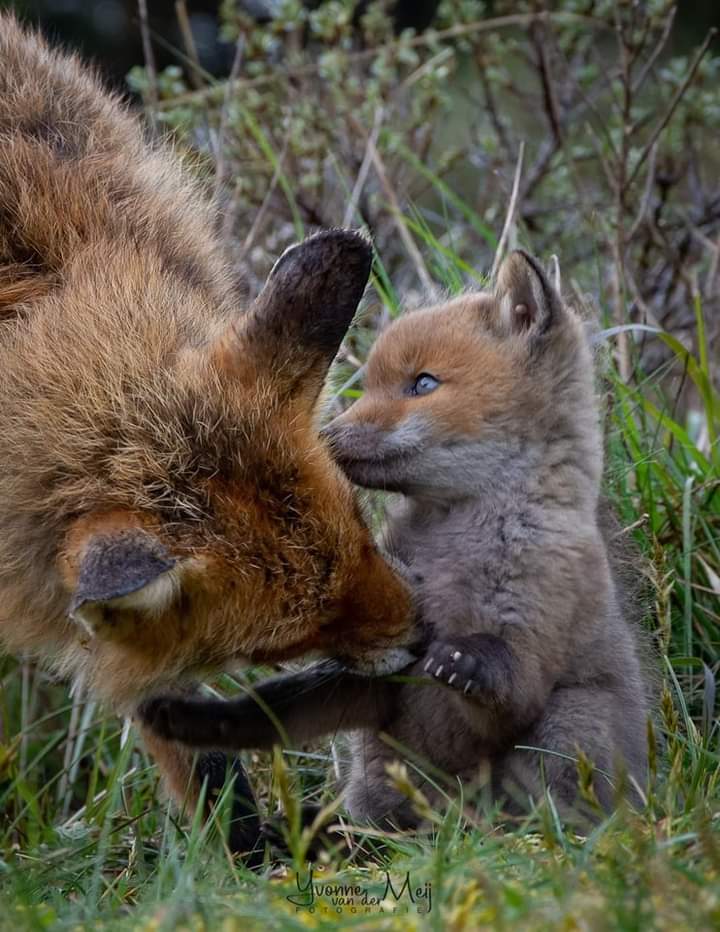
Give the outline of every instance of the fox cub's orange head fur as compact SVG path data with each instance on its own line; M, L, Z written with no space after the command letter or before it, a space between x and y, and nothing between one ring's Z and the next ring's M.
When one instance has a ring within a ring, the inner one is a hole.
M152 360L135 358L132 347L115 346L116 359L99 382L76 373L78 399L64 409L59 397L42 403L43 441L56 457L44 485L52 520L62 532L59 566L69 616L81 627L90 679L97 690L128 695L194 670L226 665L243 658L267 662L320 650L372 667L386 649L405 642L412 622L408 592L376 550L348 482L316 435L315 408L326 372L365 289L372 253L364 238L348 231L330 231L311 238L283 254L251 310L201 346L186 345L151 371ZM77 649L71 646L61 667L77 668Z
M368 360L363 396L324 430L336 457L353 480L366 487L442 498L477 494L511 472L532 467L533 450L540 450L549 436L558 437L563 431L587 433L589 469L595 472L602 459L596 445L596 412L592 391L592 362L580 320L563 303L535 259L517 250L502 264L494 291L465 294L443 305L408 313L388 327L376 342Z

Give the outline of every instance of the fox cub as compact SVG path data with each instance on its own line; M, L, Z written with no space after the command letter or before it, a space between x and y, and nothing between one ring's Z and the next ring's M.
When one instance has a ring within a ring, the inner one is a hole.
M404 497L384 530L384 548L408 567L428 641L423 657L404 672L443 684L445 690L364 678L326 664L260 684L256 701L152 701L148 714L162 733L198 747L267 748L283 734L293 745L339 729L356 729L346 801L352 818L412 827L417 818L407 799L387 781L386 766L397 754L398 743L455 779L471 783L484 770L494 798L511 810L523 808L548 787L565 816L578 812L576 755L581 750L596 767L594 788L601 805L610 808L621 772L640 785L645 781L647 692L634 633L624 614L597 516L603 456L591 353L581 321L563 303L535 259L518 250L502 264L495 292L471 294L400 318L379 337L368 360L364 396L325 429L335 456L351 480L367 488L397 491ZM392 736L392 746L380 739L379 732Z
M315 408L324 377L361 297L370 271L371 247L359 234L340 230L318 234L282 255L257 300L247 308L214 228L214 210L169 150L145 141L140 123L73 57L50 49L8 14L0 14L0 649L36 656L130 715L142 698L203 673L248 660L276 660L314 652L345 656L350 664L406 664L414 616L409 589L382 558L361 516L353 489L316 433ZM188 791L192 755L145 728L145 738L179 799ZM206 758L206 772L225 772L221 757Z

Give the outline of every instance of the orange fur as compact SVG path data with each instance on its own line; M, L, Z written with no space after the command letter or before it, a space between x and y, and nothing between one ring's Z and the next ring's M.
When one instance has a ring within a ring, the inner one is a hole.
M362 290L370 263L367 243L343 232L316 238L279 263L260 299L243 310L236 282L214 230L214 210L168 149L145 142L141 126L77 59L51 50L5 13L0 18L0 634L5 650L34 654L64 674L79 678L120 711L130 711L144 695L208 668L217 669L242 660L271 661L317 650L359 659L409 638L411 611L407 588L380 557L360 516L352 489L316 436L314 410L320 384ZM124 595L76 597L99 552L104 573L115 572L111 548L148 550L147 565L165 560L169 569L156 612ZM91 602L94 634L68 616L75 597L79 617ZM332 319L347 279L351 281L341 320Z
M480 436L487 419L499 416L525 415L537 408L538 388L532 372L524 373L525 348L520 340L493 338L492 332L477 325L481 319L494 320L498 311L496 299L491 294L477 293L459 297L444 305L416 311L401 318L377 340L367 366L364 395L344 415L344 423L372 423L385 429L401 423L410 412L420 410L423 416L432 420L437 436ZM416 376L425 371L435 374L443 381L443 391L417 399L402 390L411 384Z

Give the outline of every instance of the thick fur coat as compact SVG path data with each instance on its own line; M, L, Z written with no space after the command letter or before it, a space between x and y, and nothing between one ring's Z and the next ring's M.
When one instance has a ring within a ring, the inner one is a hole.
M146 141L141 125L77 58L52 49L7 14L0 14L0 647L39 658L64 675L77 678L121 713L132 712L141 698L203 672L250 660L276 660L314 652L346 656L351 663L371 664L386 649L409 640L413 616L408 588L380 556L357 507L353 489L316 434L315 409L322 382L364 290L371 264L371 246L356 233L338 230L316 235L282 256L257 301L246 307L214 227L214 210L169 149ZM179 798L187 791L190 754L147 733L147 742L160 758Z
M447 304L407 314L381 334L368 360L364 396L326 429L334 453L348 475L361 486L403 493L384 533L384 548L408 568L428 641L424 656L404 672L436 684L373 682L324 666L260 685L260 707L247 698L233 702L155 702L150 710L161 731L197 746L268 747L279 735L263 710L272 709L284 737L294 743L342 728L355 729L347 804L353 818L408 826L418 821L412 806L387 778L386 767L404 746L412 758L471 786L481 783L509 809L523 809L549 788L564 815L578 812L578 753L584 754L595 767L594 790L601 805L608 810L618 794L645 786L648 695L637 638L612 567L599 515L603 453L592 356L583 324L563 303L534 258L516 251L502 265L494 292L464 295Z

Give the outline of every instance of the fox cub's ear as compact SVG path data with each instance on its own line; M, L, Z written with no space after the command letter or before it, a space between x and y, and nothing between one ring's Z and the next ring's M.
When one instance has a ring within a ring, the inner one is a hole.
M100 530L84 542L75 568L76 582L69 609L70 615L94 634L100 634L102 628L113 628L113 611L134 610L151 615L159 613L173 602L179 592L179 575L176 561L154 535L140 528L125 528L106 532Z
M502 328L505 333L526 333L535 339L547 333L557 321L562 311L561 299L549 281L537 260L523 251L517 249L506 258L499 269L495 291L498 302Z

